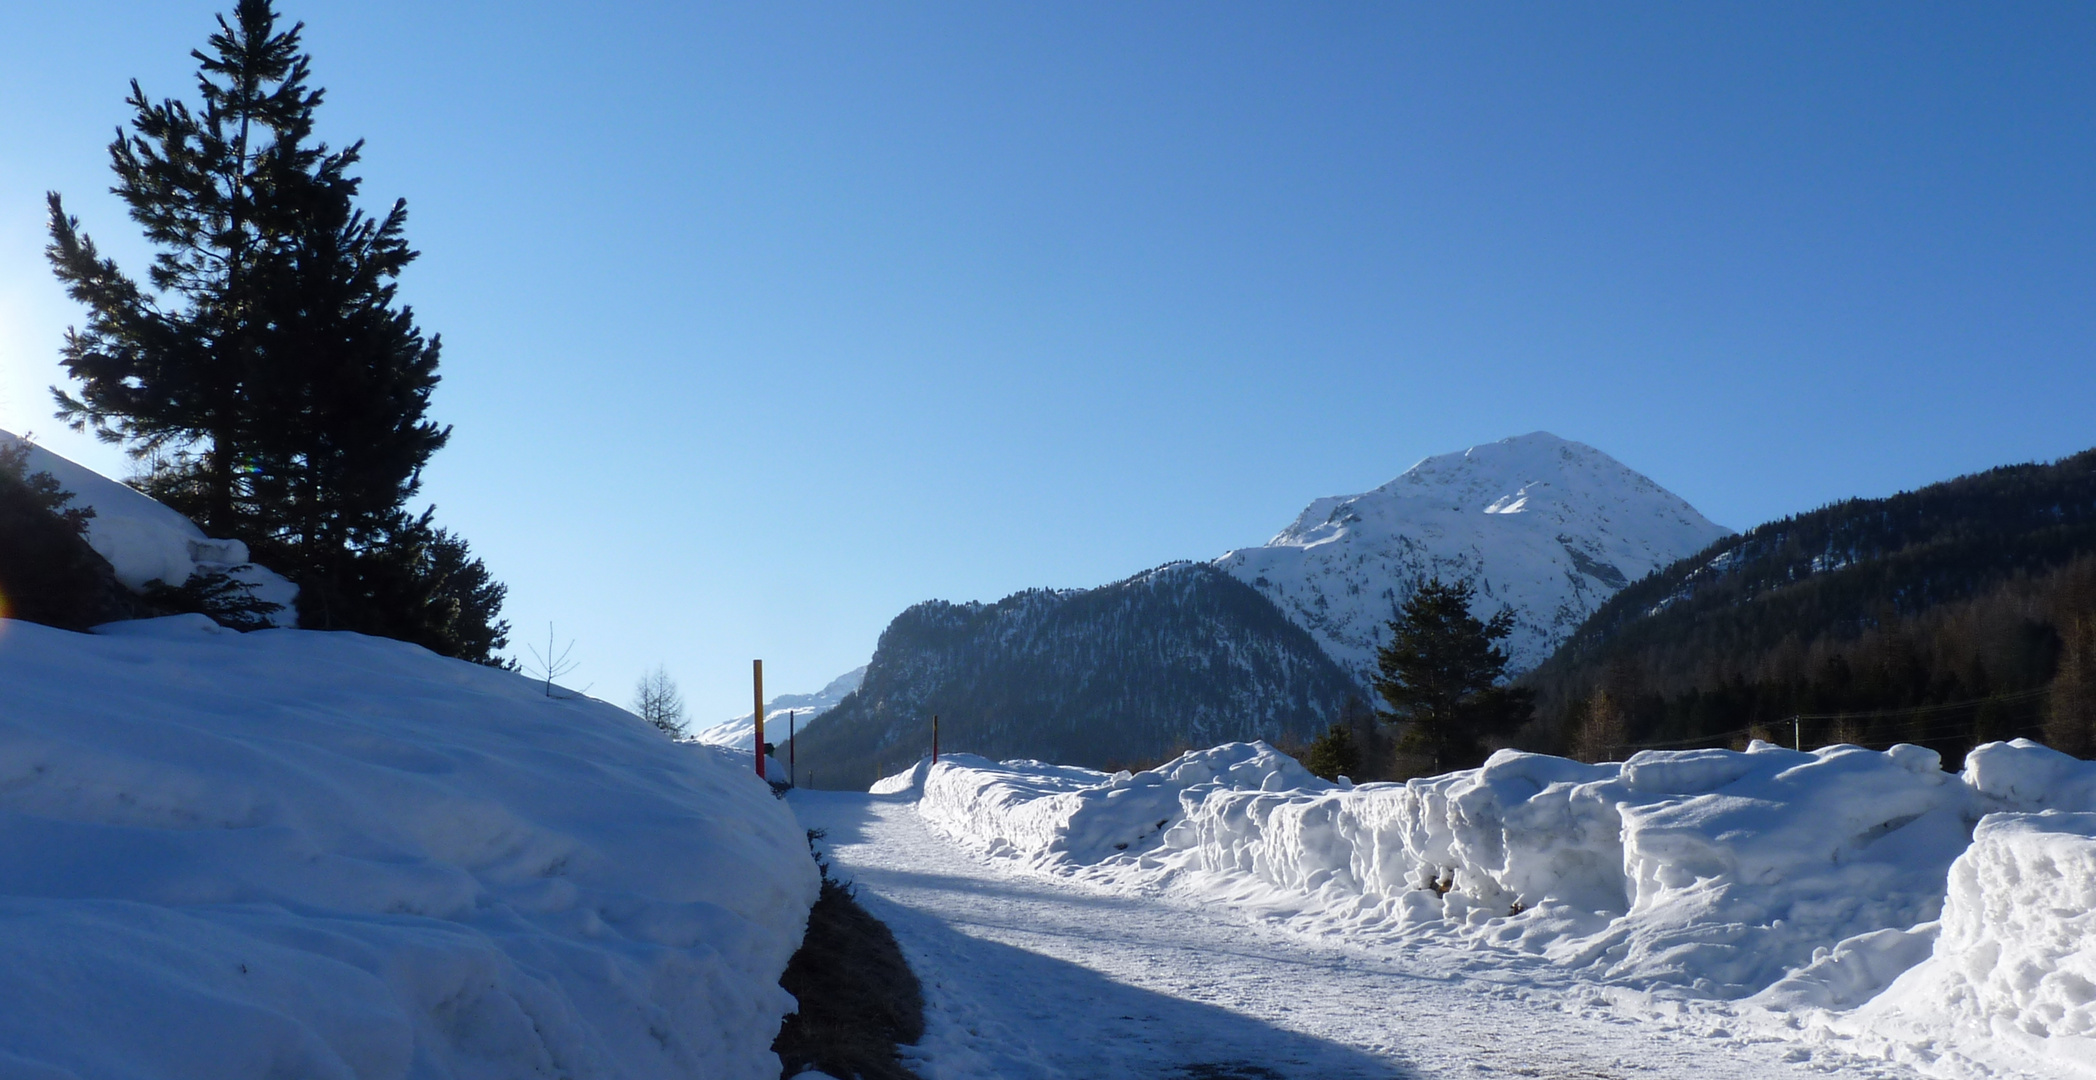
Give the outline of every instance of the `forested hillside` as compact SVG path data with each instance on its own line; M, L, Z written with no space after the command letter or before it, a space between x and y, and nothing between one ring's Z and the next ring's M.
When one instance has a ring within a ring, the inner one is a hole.
M825 788L864 788L882 767L893 769L930 750L932 716L941 717L942 749L1104 767L1159 757L1174 749L1241 739L1303 738L1332 721L1353 689L1347 676L1310 637L1253 588L1206 564L1177 563L1091 590L1028 590L993 604L931 601L908 608L884 630L860 688L800 732L799 776Z
M1634 583L1603 605L1552 658L1524 680L1538 691L1541 721L1534 740L1591 757L1619 757L1637 745L1735 743L1751 736L1816 743L1916 741L1937 748L1954 764L1977 741L2028 734L2075 753L2090 750L2096 711L2096 450L2051 463L2002 467L1886 498L1851 500L1754 528Z

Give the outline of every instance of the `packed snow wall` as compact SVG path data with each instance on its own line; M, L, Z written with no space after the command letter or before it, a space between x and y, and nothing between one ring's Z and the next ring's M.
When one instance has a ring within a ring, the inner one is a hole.
M1550 956L1616 983L1681 986L1704 996L1734 998L1757 992L1811 959L1814 949L1862 932L1929 921L1940 911L1948 865L1967 844L1971 790L1940 769L1936 753L1907 745L1884 754L1847 746L1804 754L1759 742L1746 752L1709 750L1643 753L1622 764L1592 765L1504 750L1479 769L1397 784L1318 793L1189 791L1182 818L1162 840L1199 872L1256 880L1278 890L1346 900L1336 918L1359 925L1426 925Z
M1985 1040L2035 1040L2034 1058L2060 1060L2096 1032L2096 766L2023 740L1976 748L1962 774L1944 773L1935 752L1903 744L1883 753L1845 745L1804 753L1757 742L1747 750L1653 751L1601 766L1512 751L1496 753L1483 767L1399 784L1327 785L1262 744L1233 744L1189 755L1149 773L1113 776L1031 763L949 759L906 778L920 782L922 816L958 840L1050 870L1174 889L1203 900L1235 902L1363 941L1448 937L1545 956L1580 978L1667 994L1735 1000L1774 1010L1855 1010L1886 1031L1907 1023L1920 1044L1955 1029Z
M625 711L585 697L547 697L542 684L391 641L345 633L224 631L200 615L110 625L89 636L0 620L0 1075L92 1078L726 1077L771 1080L780 1066L769 1045L792 1001L777 980L800 938L819 883L801 828L750 770L707 748L673 743Z
M1935 1020L2017 1042L2042 1037L2078 1041L2086 1047L2096 1032L2096 877L2096 813L1990 813L1978 826L1971 847L1952 865L1946 902L1929 960L1907 972L1873 1003L1873 1011Z
M1229 743L1209 750L1190 752L1158 768L1140 773L1115 773L1023 760L999 763L972 755L947 755L934 767L925 762L874 784L874 794L921 791L920 813L937 827L993 853L1025 857L1045 866L1094 864L1116 856L1149 849L1179 815L1183 793L1196 788L1234 791L1329 786L1263 742Z

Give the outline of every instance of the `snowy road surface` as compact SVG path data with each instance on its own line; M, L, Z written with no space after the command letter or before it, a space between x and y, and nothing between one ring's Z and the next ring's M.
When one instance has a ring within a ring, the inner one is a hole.
M1789 1063L1803 1055L1788 1043L1728 1038L1705 1023L1680 1026L1627 1018L1533 961L1512 955L1488 977L1420 951L1369 950L1260 925L1232 908L1198 908L1163 897L1131 895L1031 871L968 851L931 831L903 797L800 791L790 801L806 826L827 830L826 848L841 877L856 881L862 902L891 927L926 988L928 1031L914 1065L927 1080L1014 1078L1249 1080L1460 1077L1639 1078L1649 1077L1798 1078L1835 1068L1844 1075L1899 1077L1905 1070L1828 1062Z

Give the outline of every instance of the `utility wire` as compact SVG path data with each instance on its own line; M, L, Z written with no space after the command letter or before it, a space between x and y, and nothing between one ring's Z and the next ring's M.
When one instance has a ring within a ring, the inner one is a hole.
M2047 686L2012 693L1962 701L1884 710L1811 714L1795 714L1778 723L1785 723L1797 720L1816 721L1820 720L1863 719L1903 716L1921 716L1972 708L1988 704L2014 704L2047 696L2051 689Z
M1901 717L1939 717L1944 714L1975 709L1987 705L2014 705L2037 701L2050 695L2051 688L2046 686L2011 693L1961 701L1883 710L1810 714L1798 713L1766 725L1756 725L1683 739L1631 744L1613 744L1611 750L1677 749L1695 748L1702 744L1726 742L1759 729L1772 734L1779 727L1804 722L1879 719ZM1902 732L1909 739L1930 739L1968 733L1972 729L1969 721L1938 720L1924 728Z

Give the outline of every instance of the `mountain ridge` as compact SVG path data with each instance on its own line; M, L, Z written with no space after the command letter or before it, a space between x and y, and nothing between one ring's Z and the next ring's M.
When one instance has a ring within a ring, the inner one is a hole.
M1538 431L1423 459L1398 477L1366 493L1316 498L1267 544L1228 551L1212 563L1258 590L1314 638L1365 687L1388 621L1414 589L1429 578L1470 581L1477 589L1481 616L1505 606L1515 612L1515 632L1506 644L1512 672L1536 667L1611 595L1632 582L1731 533L1664 487L1593 447Z
M1097 767L1160 756L1178 746L1255 738L1303 738L1330 722L1352 690L1349 679L1309 636L1256 591L1206 563L1174 562L1095 589L1028 589L993 603L926 601L903 611L884 631L859 689L800 731L799 762L829 787L861 787L877 778L881 767L911 762L931 747L931 717L940 715L942 747L997 757L1038 757Z
M2063 711L2072 694L2047 707L2041 695L2060 677L2096 693L2096 449L2051 462L2002 466L1883 497L1848 499L1756 526L1664 568L1610 598L1546 663L1526 675L1547 722L1569 735L1603 720L1615 730L1587 742L1700 741L1753 725L1788 727L1797 714L1859 714L1855 721L1789 729L1787 737L1875 743L1896 738L1928 744L1953 762L1979 740L2044 732L2053 744L2079 751L2096 749L2096 697Z

